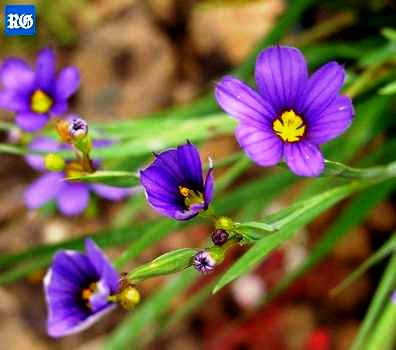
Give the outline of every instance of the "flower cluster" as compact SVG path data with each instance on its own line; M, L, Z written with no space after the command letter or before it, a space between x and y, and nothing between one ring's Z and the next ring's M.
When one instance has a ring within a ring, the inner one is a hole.
M190 266L202 273L209 273L224 260L226 250L244 239L241 225L226 217L217 217L210 207L214 190L213 165L210 158L207 174L203 176L203 165L196 145L188 142L154 155L152 163L140 171L140 180L150 206L160 214L179 221L189 220L198 215L213 219L212 246L202 250L185 248L165 254L130 274L119 274L102 252L90 238L85 241L85 253L73 251L61 251L55 254L53 262L44 279L44 286L48 308L48 335L59 337L78 332L88 327L119 304L129 311L140 301L140 295L133 283L147 277L178 271ZM216 84L215 95L217 102L226 112L239 121L235 134L240 145L251 159L261 166L273 166L284 160L293 173L302 176L318 176L324 171L324 159L319 147L343 133L350 126L354 113L351 99L340 94L345 78L344 68L335 62L326 63L309 77L305 58L298 49L284 46L275 46L262 51L257 59L255 76L257 91L236 78L227 76ZM104 147L109 145L108 141L92 140L88 132L88 124L76 115L57 120L56 127L63 144L45 136L35 137L27 147L32 153L25 157L29 165L42 174L25 192L25 202L28 208L35 209L54 199L60 211L67 216L81 214L87 207L91 191L104 198L115 201L131 195L131 189L123 189L101 184L93 184L71 181L70 178L94 172L102 165L89 157L92 147ZM65 114L68 108L68 100L76 91L80 83L79 72L75 67L66 67L57 75L55 69L55 54L50 48L39 52L35 70L18 58L8 58L0 68L0 79L3 89L0 93L0 107L16 113L16 122L24 131L35 132L45 126L51 116ZM75 151L76 159L64 159L55 153L63 149ZM163 270L151 271L160 265ZM49 153L45 157L36 152Z

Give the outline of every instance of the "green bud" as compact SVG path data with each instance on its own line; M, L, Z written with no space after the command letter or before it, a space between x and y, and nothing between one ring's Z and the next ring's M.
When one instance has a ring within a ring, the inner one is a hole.
M228 232L232 231L232 230L234 227L234 223L232 219L228 217L222 216L217 219L215 223L215 228L218 229L224 230Z
M187 248L183 248L166 253L160 256L148 263L140 266L131 271L128 275L128 279L133 282L134 282L146 279L150 277L165 275L181 271L190 266L191 266L193 258L197 252L195 249Z
M45 156L44 159L45 168L50 171L56 172L63 171L65 166L65 161L63 158L56 154L50 153Z
M116 296L116 301L125 309L129 311L130 310L134 309L136 305L140 302L141 297L139 292L135 287L131 285L126 285Z

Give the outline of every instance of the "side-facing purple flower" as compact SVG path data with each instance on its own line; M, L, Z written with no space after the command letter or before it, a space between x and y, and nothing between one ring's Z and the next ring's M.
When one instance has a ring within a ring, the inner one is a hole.
M47 331L51 337L61 337L79 332L89 327L101 317L116 307L115 303L109 301L109 296L116 295L119 291L119 284L120 276L100 249L90 238L85 240L85 253L74 251L59 251L54 257L53 262L44 279L44 288L48 310Z
M211 165L204 183L202 172L202 165L198 150L192 143L188 142L179 146L175 149L170 149L155 155L155 161L143 170L140 171L140 178L150 205L161 214L179 220L187 220L197 215L201 211L207 209L212 199L213 191L213 169Z
M16 123L24 130L30 132L34 132L42 128L48 121L51 115L60 115L64 113L68 110L68 99L75 93L79 86L80 82L80 75L78 70L75 66L65 67L57 76L55 64L55 52L51 49L47 48L40 51L36 63L35 69L31 67L24 61L18 58L7 58L0 67L0 82L4 89L0 93L0 107L16 113Z
M340 90L343 85L345 76L344 68L335 62L329 62L321 67L309 77L307 66L303 54L296 48L284 46L277 46L263 50L259 55L256 62L255 78L258 91L254 90L243 82L231 76L226 76L216 85L215 94L218 103L227 113L239 120L239 124L236 130L236 137L240 145L251 159L261 166L272 166L284 160L292 171L299 176L319 176L324 169L324 160L319 146L339 136L350 126L354 113L351 99L345 96L340 95Z
M61 213L67 216L75 216L83 213L87 206L89 201L89 193L92 191L102 198L113 201L119 201L132 194L134 189L121 188L100 184L91 184L64 180L67 175L67 170L59 172L47 172L44 165L44 158L40 155L29 155L25 159L31 167L44 174L34 181L26 190L24 196L26 206L30 209L36 209L42 206L51 200L55 200ZM32 151L53 152L65 147L51 138L45 137L39 137L32 141L28 148ZM101 141L95 142L98 147L102 145ZM108 145L105 141L103 145Z

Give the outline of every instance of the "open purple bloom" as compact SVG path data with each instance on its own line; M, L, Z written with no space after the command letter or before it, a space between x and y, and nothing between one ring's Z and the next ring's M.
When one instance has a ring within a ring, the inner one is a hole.
M96 244L90 239L85 240L85 254L77 251L59 251L54 257L53 262L44 279L44 288L48 310L47 333L53 337L61 337L79 332L89 327L102 316L116 307L116 304L109 301L108 297L119 293L119 275L110 262Z
M309 77L306 62L301 52L296 48L284 46L275 46L262 51L259 55L256 62L255 78L258 92L241 81L231 76L226 76L216 85L215 94L218 103L227 113L239 120L239 124L236 130L236 137L240 145L251 159L261 166L272 166L284 160L294 173L301 176L319 176L324 169L324 160L319 146L335 138L341 134L350 126L354 113L353 107L350 98L340 95L340 90L344 82L345 74L344 68L335 62L330 62L322 66Z
M40 207L51 200L55 200L61 213L67 216L75 216L83 213L87 206L89 201L90 191L94 192L99 196L105 199L113 201L119 201L132 194L134 189L121 188L100 184L91 184L64 180L67 175L65 172L49 172L45 170L43 157L40 155L30 155L25 158L31 167L44 174L34 181L27 189L24 196L26 206L30 209L35 209ZM28 146L32 151L53 152L65 147L52 139L47 137L38 137ZM93 143L101 145L101 141Z
M213 191L213 168L210 167L204 183L202 172L202 165L198 150L192 143L188 142L179 146L175 149L170 149L155 155L155 159L153 163L140 172L141 183L145 189L147 198L150 205L161 214L179 220L187 220L195 216L201 211L207 209L212 199Z
M76 91L80 83L80 77L78 69L72 66L65 68L56 75L55 54L53 50L48 48L40 51L37 59L35 68L30 67L26 62L18 58L7 58L0 67L0 79L3 89L0 93L0 107L16 113L16 123L24 130L30 132L34 132L42 128L48 121L51 115L60 115L64 113L68 110L68 100Z

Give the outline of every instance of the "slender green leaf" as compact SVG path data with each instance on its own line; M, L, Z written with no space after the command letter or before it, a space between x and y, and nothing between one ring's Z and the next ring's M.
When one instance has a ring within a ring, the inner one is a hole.
M252 269L270 252L292 236L298 230L322 212L334 204L351 194L359 188L358 183L350 183L350 184L338 187L320 194L302 202L296 204L292 210L286 210L267 218L264 222L271 224L279 228L279 231L263 238L256 243L235 263L231 267L222 277L216 285L213 291L215 293L229 283ZM288 214L283 217L281 215L282 212Z
M372 299L365 317L359 329L359 331L350 349L353 350L364 350L368 340L370 333L374 330L374 326L383 311L384 306L388 301L392 292L396 287L396 253L394 253L391 258L384 272L378 287L373 298Z
M331 294L335 295L338 294L353 283L355 281L371 267L381 261L390 254L396 250L396 233L394 233L392 237L380 248L368 258L356 269L343 281L335 288L332 290Z
M97 171L91 174L88 174L77 176L70 177L66 179L72 181L77 181L89 183L98 183L112 186L121 187L131 187L139 185L139 176L135 173L124 171L108 171L104 170L102 171Z

